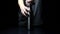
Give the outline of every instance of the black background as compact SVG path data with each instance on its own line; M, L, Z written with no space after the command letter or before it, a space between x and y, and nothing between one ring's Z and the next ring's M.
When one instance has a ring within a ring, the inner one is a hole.
M14 27L18 27L18 22L17 24L18 20L17 22L18 18L18 9L19 9L18 5L17 0L9 0L7 1L3 1L2 5L0 7L1 7L0 16L0 26L1 30L3 30L9 27L13 27L12 26ZM42 0L43 10L42 16L43 20L43 22L44 22L42 26L45 30L46 29L50 31L54 31L55 26L58 25L56 23L56 3L53 3L56 1L53 2L52 0L51 2L46 0ZM53 30L51 30L52 28ZM50 28L50 29L49 30L49 28ZM55 25L55 24L56 24L56 25Z

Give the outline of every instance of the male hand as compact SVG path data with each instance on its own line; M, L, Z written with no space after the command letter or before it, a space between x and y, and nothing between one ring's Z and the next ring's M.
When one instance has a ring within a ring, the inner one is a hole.
M28 16L26 14L30 15L29 14L30 10L30 7L26 7L31 5L30 4L32 0L26 0L25 2L27 6L24 5L23 0L18 0L18 3L21 10L21 12L24 16Z
M30 7L26 7L25 5L21 6L20 5L21 12L24 16L28 16L26 14L30 15L29 14L30 10Z

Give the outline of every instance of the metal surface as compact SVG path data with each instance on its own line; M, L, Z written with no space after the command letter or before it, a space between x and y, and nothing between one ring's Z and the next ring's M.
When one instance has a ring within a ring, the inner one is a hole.
M28 16L28 34L30 34L30 12ZM26 2L26 6L30 8L30 5L31 3ZM28 11L29 12L29 11Z
M28 19L28 34L30 34L30 14L29 12ZM30 9L30 6L29 7Z
M28 30L30 30L30 16L28 16Z
M30 14L29 12L28 21L28 34L30 34Z

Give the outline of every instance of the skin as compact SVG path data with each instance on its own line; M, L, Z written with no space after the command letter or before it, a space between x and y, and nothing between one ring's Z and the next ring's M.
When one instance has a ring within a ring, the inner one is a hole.
M21 12L25 17L27 13L29 16L29 12L26 11L26 10L30 11L30 7L25 6L23 1L25 0L18 0L18 4L21 10ZM31 0L26 0L25 3L26 1L26 5L31 5L29 4L33 1Z

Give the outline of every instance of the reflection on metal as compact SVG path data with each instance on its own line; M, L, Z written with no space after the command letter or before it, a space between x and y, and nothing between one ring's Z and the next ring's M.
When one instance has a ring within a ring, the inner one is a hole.
M30 14L28 17L28 34L30 34Z
M28 34L30 34L30 14L28 10L29 15L28 16ZM26 2L26 6L30 8L30 5L31 3Z
M30 34L30 14L29 12L28 19L28 34ZM29 7L30 9L30 6Z

